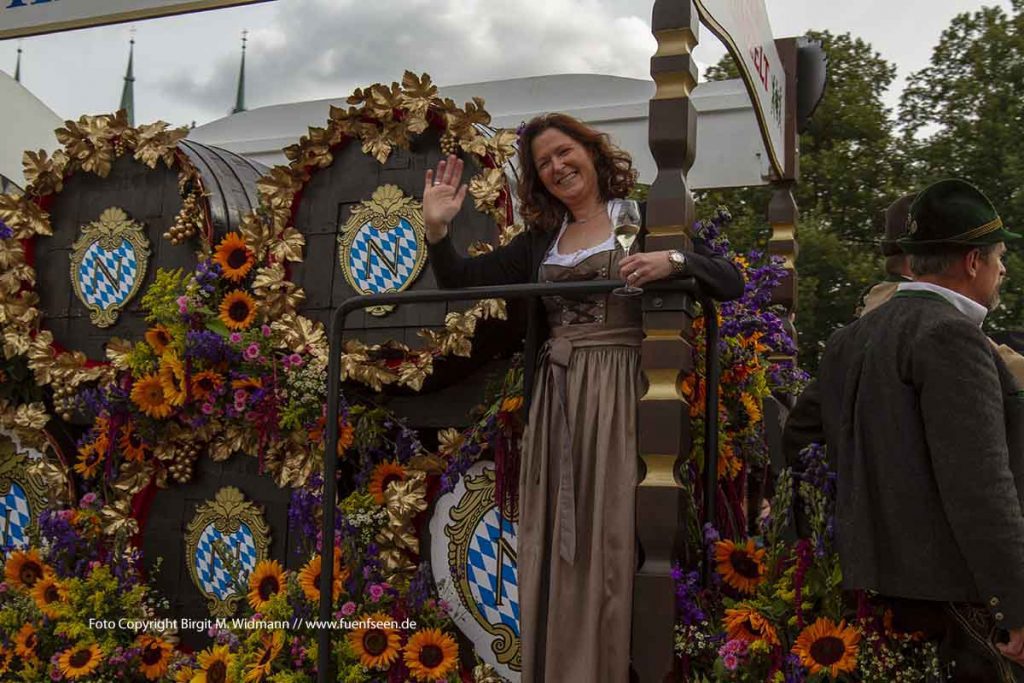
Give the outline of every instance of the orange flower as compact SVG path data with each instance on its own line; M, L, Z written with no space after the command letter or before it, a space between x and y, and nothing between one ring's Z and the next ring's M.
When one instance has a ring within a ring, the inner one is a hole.
M723 440L719 452L719 457L717 461L717 474L719 479L726 479L731 480L736 478L742 470L742 461L736 456L732 445Z
M366 627L353 630L347 636L349 644L354 652L359 656L360 662L363 666L369 669L387 670L399 656L401 648L401 640L399 635L394 629L383 627L386 623L394 621L388 614L378 613L360 616L359 623L365 623Z
M193 375L191 384L193 396L198 400L202 401L214 395L217 390L223 385L224 379L219 373L211 370L206 370Z
M385 493L389 484L393 482L398 482L405 481L407 474L406 469L395 461L380 463L374 468L369 485L369 491L377 503L381 505L385 503Z
M244 239L239 233L233 232L227 234L217 247L213 259L221 266L223 275L226 279L237 283L247 275L254 264L255 259L253 254L248 248Z
M131 399L142 412L151 417L159 419L165 418L171 413L172 408L166 396L159 375L149 374L136 380L131 391Z
M130 421L123 426L118 443L121 450L127 460L131 461L140 462L144 460L147 447L146 443Z
M417 681L426 682L443 681L458 667L458 647L454 639L449 635L436 628L428 628L417 632L409 640L405 647L404 660L413 678Z
M504 399L500 409L503 412L516 412L523 406L524 401L522 396L513 396Z
M765 549L755 549L754 539L748 539L745 545L738 545L729 540L723 540L715 543L715 557L717 564L717 571L728 585L746 594L753 594L762 580L764 571L763 559L766 553Z
M149 680L158 680L168 672L173 646L166 640L146 634L139 637L138 644L142 651L140 659L140 672Z
M161 359L159 369L159 377L163 392L168 403L173 406L180 406L184 404L187 398L188 384L184 364L173 353L165 353Z
M77 680L91 674L100 664L102 660L102 650L94 643L69 648L61 653L58 660L60 670L62 674L71 680Z
M32 590L32 596L37 606L43 614L52 619L58 619L61 614L60 606L67 601L67 590L58 581L54 575L48 572L43 578L36 582Z
M799 656L801 662L812 675L827 671L832 678L838 677L840 673L852 673L856 668L859 641L861 637L859 632L852 626L847 626L844 620L837 625L828 618L820 617L812 624L804 628L795 642L792 652Z
M355 427L344 421L342 417L339 417L339 438L337 448L337 456L342 457L348 449L353 445L355 436ZM309 431L309 439L311 443L318 444L326 447L326 421L324 417L320 417L313 429Z
M15 638L15 654L25 660L33 660L37 658L36 648L38 644L38 638L35 627L29 623L24 623Z
M283 567L275 560L263 560L257 564L250 575L249 584L248 602L255 611L261 611L269 601L273 597L285 589L285 573Z
M44 563L36 549L30 549L25 551L18 550L11 553L6 560L4 573L5 581L15 589L32 589L38 581L51 572L50 568Z
M79 449L78 460L73 469L87 479L91 479L97 474L99 467L105 459L105 451L102 451L98 448L97 443L93 442L86 445Z
M779 639L776 630L766 617L756 610L746 605L741 605L736 608L725 609L724 621L729 639L740 639L752 642L763 639L768 645L779 645Z
M318 603L320 598L319 588L321 571L321 556L317 554L299 571L298 582L307 598L314 603ZM342 565L342 554L340 548L336 547L334 555L332 600L337 601L343 589L343 583L350 577L350 571L347 567Z
M171 343L173 339L172 335L169 329L162 324L158 324L147 330L144 336L145 340L152 348L157 355L162 355Z
M251 326L256 316L256 304L250 295L240 290L233 290L224 297L219 308L219 318L230 330L241 331Z

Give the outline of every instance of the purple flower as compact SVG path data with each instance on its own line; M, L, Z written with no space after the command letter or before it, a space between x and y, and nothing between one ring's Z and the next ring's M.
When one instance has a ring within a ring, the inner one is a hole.
M383 596L385 591L383 587L378 584L372 584L369 588L370 595L373 602L378 602Z
M715 529L713 525L709 523L705 523L703 531L704 540L705 544L710 545L719 541L720 537L719 532Z
M14 236L13 229L8 226L3 220L0 220L0 239L8 239Z
M204 360L212 364L219 363L223 361L231 361L237 359L237 352L227 346L222 336L209 330L189 330L186 334L186 355L193 358Z
M260 349L258 344L254 342L247 347L243 353L243 357L247 360L251 361L256 359L260 357Z
M204 402L201 407L203 414L208 415L212 415L215 411L215 406L208 402Z
M261 327L261 332L264 338L270 338L272 331L270 326L264 323Z

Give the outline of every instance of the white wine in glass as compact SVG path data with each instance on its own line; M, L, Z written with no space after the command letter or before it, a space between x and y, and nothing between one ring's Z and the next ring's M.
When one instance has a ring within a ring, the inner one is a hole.
M640 231L640 219L639 206L635 200L622 200L613 219L613 227L615 238L623 252L623 257L628 255ZM643 293L642 288L629 285L627 281L626 286L613 289L614 294L622 296L635 296Z

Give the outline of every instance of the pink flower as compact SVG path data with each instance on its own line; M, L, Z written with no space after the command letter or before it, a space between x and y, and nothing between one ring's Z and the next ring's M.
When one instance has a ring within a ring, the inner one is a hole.
M80 503L82 507L89 507L96 501L97 497L95 493L89 492L82 496Z
M260 349L258 344L254 342L247 347L243 353L243 355L246 360L254 360L260 357Z
M356 612L357 607L355 603L351 601L347 601L341 608L341 612L345 617L350 616Z
M369 588L371 598L374 602L378 602L382 598L384 594L384 588L377 584L372 584Z
M4 582L0 582L0 593L5 593L8 589L8 585Z
M291 366L297 368L303 365L304 361L301 355L297 353L294 353L289 356Z
M248 398L247 392L243 389L236 389L234 396L234 399L236 404L240 402L244 405Z
M736 655L730 653L726 655L722 658L725 668L730 671L735 671L739 665L739 661Z
M202 412L206 415L210 415L215 412L215 408L213 404L206 402L204 402L201 407Z
M229 341L234 344L239 344L242 340L242 336L240 332L234 332L229 335Z
M180 313L184 314L188 312L188 296L183 295L179 297L178 296L177 301Z
M271 335L272 331L270 325L263 324L261 328L262 335L268 339Z

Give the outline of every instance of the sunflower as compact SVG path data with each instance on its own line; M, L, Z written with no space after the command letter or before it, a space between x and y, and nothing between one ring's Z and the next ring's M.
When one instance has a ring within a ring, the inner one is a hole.
M732 444L728 443L722 443L719 456L717 463L717 470L718 478L732 480L736 478L742 469L742 462L736 455Z
M240 290L233 290L224 297L219 309L219 318L229 329L239 331L247 329L254 321L256 314L256 304L250 295Z
M729 639L739 639L751 642L762 640L771 645L779 645L779 639L775 628L763 614L748 606L742 605L738 607L726 609L724 621Z
M80 645L66 649L58 655L58 662L61 673L69 679L74 680L87 676L100 666L102 658L102 652L97 644L92 643L87 645Z
M188 384L184 364L174 354L166 353L161 358L159 370L160 383L168 403L173 406L180 406L184 404L188 396Z
M812 675L825 671L835 678L842 672L851 673L855 670L860 638L860 633L853 627L842 621L837 625L830 619L821 616L812 624L805 627L798 637L792 650Z
M262 637L262 645L256 652L257 658L252 667L247 672L244 679L244 683L253 683L261 681L270 673L273 662L283 647L284 632L279 630Z
M262 388L262 379L259 377L242 377L244 378L232 380L231 384L232 388L236 390L241 389L247 391L253 391Z
M152 348L157 355L162 355L171 343L173 338L169 329L162 324L158 324L153 327L148 329L144 335L145 340Z
M500 410L503 412L516 412L523 406L524 400L522 396L512 396L504 399L501 405Z
M78 460L73 469L87 479L93 478L97 474L100 464L104 461L105 450L100 450L97 443L93 442L79 449Z
M42 560L37 549L30 549L26 551L15 551L10 554L5 564L4 574L6 582L13 587L19 589L31 589L41 579L52 572Z
M388 485L394 482L398 482L405 481L407 474L406 469L395 461L380 463L374 468L369 485L369 491L373 496L374 500L381 505L385 504L385 499L384 495L387 490Z
M32 589L32 596L37 606L44 615L52 619L58 618L61 612L60 607L67 599L67 590L49 570L45 576L38 581Z
M132 461L140 462L144 460L147 448L147 444L141 437L131 422L127 422L123 427L118 442L118 444L127 460Z
M249 586L248 601L254 610L261 611L271 598L283 590L285 585L284 570L280 563L275 560L263 560L255 566L249 577Z
M227 234L217 247L213 259L221 266L224 277L233 282L238 282L246 276L254 264L255 259L253 254L247 247L245 241L239 233L233 232Z
M219 645L203 651L198 656L198 664L201 669L192 679L191 683L225 683L228 679L228 670L232 662L233 658L228 645Z
M371 669L386 670L398 659L401 649L401 640L399 634L394 629L382 627L384 623L393 621L389 615L378 612L368 615L364 615L358 620L363 623L368 627L352 630L347 636L348 642L354 652L359 655L360 663L365 667Z
M343 418L339 416L339 435L337 449L337 454L340 458L353 444L355 439L355 427ZM326 420L323 416L318 419L316 425L309 431L309 439L311 443L318 444L326 447Z
M754 540L749 538L745 545L738 545L729 540L718 541L715 545L715 557L717 564L717 571L723 578L725 583L739 591L748 594L753 594L763 577L764 570L763 559L766 553L765 549L755 549Z
M140 661L140 672L149 680L157 680L168 672L173 646L165 640L151 635L141 635L138 639L138 646L141 650Z
M303 567L298 576L298 582L307 598L317 604L320 599L319 587L321 570L321 556L317 554ZM342 557L340 548L336 547L334 557L332 599L336 602L341 593L343 582L348 579L350 572L348 568L342 566Z
M758 400L753 396L746 392L741 392L740 400L747 413L751 423L756 423L761 421L762 417L762 412Z
M0 647L0 675L7 673L9 669L15 654L13 651L7 648Z
M220 388L223 384L224 380L223 376L216 372L211 370L206 370L193 375L191 385L192 393L196 400L204 400L213 396Z
M25 623L21 628L17 634L14 641L16 655L25 660L33 660L37 658L36 648L38 644L38 637L35 628L29 623Z
M442 681L458 666L458 646L452 637L436 628L420 630L411 637L405 647L404 660L413 678L418 681Z
M142 412L151 417L159 419L167 417L172 412L172 407L168 401L161 382L159 376L155 374L148 374L135 381L131 391L131 399Z

